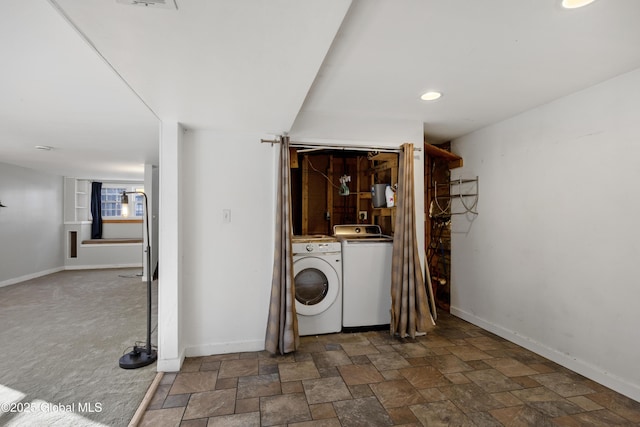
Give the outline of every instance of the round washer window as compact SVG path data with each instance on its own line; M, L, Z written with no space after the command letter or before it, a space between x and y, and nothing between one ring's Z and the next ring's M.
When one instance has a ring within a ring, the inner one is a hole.
M329 282L325 274L321 271L315 268L306 268L295 275L295 288L296 300L305 305L314 305L319 303L326 297L329 286Z

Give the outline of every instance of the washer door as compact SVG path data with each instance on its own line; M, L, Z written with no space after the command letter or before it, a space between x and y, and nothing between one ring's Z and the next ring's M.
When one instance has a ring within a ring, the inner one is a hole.
M327 310L335 301L339 295L339 278L337 272L326 260L315 257L304 257L294 262L294 276L296 300L296 308L297 314L308 316L317 315Z

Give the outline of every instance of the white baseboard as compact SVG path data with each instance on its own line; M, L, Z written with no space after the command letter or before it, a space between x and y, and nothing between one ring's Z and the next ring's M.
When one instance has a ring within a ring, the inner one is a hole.
M160 355L157 361L156 368L157 372L179 372L185 357L185 351L183 350L179 357L170 359L160 359Z
M640 400L640 385L634 384L627 381L583 360L570 356L527 337L498 325L485 320L465 311L451 305L450 313L460 318L521 346L565 367L624 395L639 402Z
M93 265L67 265L63 268L66 270L78 270L101 269L105 269L128 268L142 268L142 264L138 263L134 263L132 264L107 264L101 265L103 264Z
M187 347L184 354L188 357L192 357L205 356L217 354L224 354L242 352L246 352L261 351L265 349L265 345L264 340L258 340L254 341L240 341L225 343L206 344L204 345Z
M10 279L0 282L0 287L8 286L25 281L33 279L64 270L64 267L57 267L55 268L46 270L14 278Z

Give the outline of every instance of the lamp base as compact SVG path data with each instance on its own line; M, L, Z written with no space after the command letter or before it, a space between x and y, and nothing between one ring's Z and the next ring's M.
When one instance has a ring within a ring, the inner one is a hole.
M157 354L156 350L151 350L149 354L144 350L139 349L130 352L122 356L119 360L119 364L120 368L127 369L135 369L143 367L149 365L153 363L157 360Z

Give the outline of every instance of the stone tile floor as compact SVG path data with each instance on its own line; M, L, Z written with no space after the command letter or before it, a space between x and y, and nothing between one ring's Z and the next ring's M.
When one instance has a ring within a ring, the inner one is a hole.
M315 426L319 427L342 426L587 426L640 425L640 404L538 355L446 313L440 313L437 327L427 335L413 340L392 338L387 330L302 337L300 349L294 354L274 357L265 352L237 353L185 359L181 372L165 374L140 424L144 426L242 426Z

